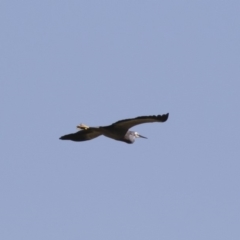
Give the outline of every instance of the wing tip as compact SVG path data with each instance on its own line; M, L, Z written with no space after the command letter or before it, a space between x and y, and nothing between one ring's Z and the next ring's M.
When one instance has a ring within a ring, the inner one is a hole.
M162 122L166 122L167 121L169 117L169 113L161 115L159 115L155 117L159 120L158 121Z
M71 134L67 134L69 135L64 135L59 138L61 140L71 140Z

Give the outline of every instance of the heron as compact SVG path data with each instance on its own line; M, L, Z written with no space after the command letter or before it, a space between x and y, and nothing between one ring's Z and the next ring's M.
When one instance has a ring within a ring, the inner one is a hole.
M102 135L110 138L116 140L124 142L130 144L134 143L135 139L138 138L143 138L147 139L147 138L134 131L129 131L129 129L136 125L142 124L144 123L159 122L163 122L167 121L169 114L169 113L161 115L146 116L142 116L130 119L126 119L118 121L110 125L106 126L94 127L90 127L84 124L80 124L76 127L80 130L75 133L68 134L61 137L59 138L62 140L69 140L78 142L85 141L93 139Z

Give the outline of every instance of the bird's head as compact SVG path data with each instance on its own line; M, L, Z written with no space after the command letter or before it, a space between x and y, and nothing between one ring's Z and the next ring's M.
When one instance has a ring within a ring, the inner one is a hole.
M148 138L141 135L137 132L132 132L133 136L137 138L143 138L147 139Z
M132 131L128 131L125 136L124 139L125 137L125 142L129 143L133 143L134 142L136 138L143 138L147 139L147 138L141 135L137 132Z

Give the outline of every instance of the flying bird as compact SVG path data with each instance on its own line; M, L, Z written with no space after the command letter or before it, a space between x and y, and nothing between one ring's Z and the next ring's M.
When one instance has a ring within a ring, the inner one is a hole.
M86 126L88 125L82 124L78 125L77 128L80 129L78 132L70 134L65 135L59 138L62 140L83 141L85 141L93 139L100 136L101 135L103 135L110 138L130 144L134 142L136 138L146 138L138 133L138 132L133 131L129 131L129 129L136 125L145 123L158 122L163 122L167 121L169 115L168 113L166 114L154 116L143 116L135 118L122 120L116 122L108 126L92 127Z

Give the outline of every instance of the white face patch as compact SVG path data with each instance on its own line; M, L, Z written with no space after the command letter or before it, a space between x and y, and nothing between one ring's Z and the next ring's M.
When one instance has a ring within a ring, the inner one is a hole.
M135 137L139 137L139 133L138 132L134 132Z
M143 138L148 139L146 137L142 136L137 132L134 132L134 136L137 138Z

